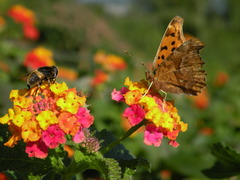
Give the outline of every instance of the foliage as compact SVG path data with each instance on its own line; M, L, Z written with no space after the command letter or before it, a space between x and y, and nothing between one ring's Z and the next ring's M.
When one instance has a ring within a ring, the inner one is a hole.
M218 143L219 144L214 144L212 148L212 153L217 159L217 160L214 165L214 166L209 169L205 170L203 170L203 173L207 175L208 177L213 178L227 178L238 175L240 174L240 168L239 170L240 160L240 154L235 151L229 147L223 146L222 144Z

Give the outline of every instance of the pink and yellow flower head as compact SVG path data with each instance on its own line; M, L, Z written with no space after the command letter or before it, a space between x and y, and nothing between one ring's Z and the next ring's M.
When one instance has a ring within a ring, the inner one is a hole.
M45 158L48 154L48 148L53 149L66 142L66 135L71 135L74 142L79 143L79 139L76 140L79 135L85 128L89 128L93 123L94 119L85 106L86 98L85 96L78 96L78 93L75 88L69 90L67 86L63 81L62 85L57 83L53 84L44 83L39 87L34 87L29 90L12 90L10 94L10 98L13 103L13 107L9 109L7 114L0 119L0 124L9 124L9 129L13 136L4 145L11 147L15 146L19 140L23 140L26 144L26 153L31 157Z
M24 66L28 67L33 70L34 70L40 67L47 66L51 66L55 65L55 61L53 59L53 55L52 51L49 50L43 47L38 47L27 53L27 54L24 61Z
M169 144L177 148L178 144L176 141L179 132L185 132L188 125L181 121L177 110L172 103L167 101L163 101L163 97L161 97L159 93L152 90L148 90L148 85L146 81L133 82L127 77L124 84L129 87L124 87L118 92L115 88L112 93L112 99L118 102L123 101L129 106L124 110L123 116L128 119L129 123L133 126L137 125L145 119L147 123L145 124L146 128L144 134L144 144L149 145L160 146L163 137L170 139Z

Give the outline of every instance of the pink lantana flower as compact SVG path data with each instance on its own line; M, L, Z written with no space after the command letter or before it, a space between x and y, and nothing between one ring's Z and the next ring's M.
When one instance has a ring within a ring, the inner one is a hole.
M157 147L161 145L161 141L163 137L163 133L159 131L159 127L158 129L154 124L150 124L146 126L146 129L144 135L144 143L147 145L153 145Z
M124 87L123 88L122 87L120 91L116 91L118 90L114 89L111 94L113 100L118 101L116 102L124 101L124 96L122 95L129 91L128 88Z
M111 94L113 100L117 101L118 102L122 101L124 98L120 91L118 91L115 89L114 89Z
M174 147L178 147L179 145L179 143L175 142L177 141L172 140L171 141L170 140L168 144Z
M77 121L80 122L82 128L87 128L91 126L94 120L94 118L90 113L90 111L83 107L81 107L75 115L77 117Z
M133 126L134 126L141 122L143 119L145 115L145 111L138 105L133 105L125 109L124 113L123 114L124 117L128 119L130 124Z
M84 132L81 130L79 130L73 137L73 142L77 143L81 143L85 138Z
M26 148L25 152L27 153L29 157L33 157L42 158L42 159L47 157L48 153L48 148L44 142L43 142L41 138L39 141L31 142L31 141L26 144Z
M47 146L52 149L58 147L59 144L62 144L66 142L66 138L63 136L65 136L64 132L60 129L58 125L52 125L50 126L49 126L47 130L43 131L42 136L42 138L46 145Z

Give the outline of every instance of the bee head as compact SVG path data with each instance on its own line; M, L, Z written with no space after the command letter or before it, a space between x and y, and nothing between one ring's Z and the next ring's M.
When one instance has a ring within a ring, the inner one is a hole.
M56 66L52 66L53 74L53 78L57 78L56 77L58 74L58 68Z

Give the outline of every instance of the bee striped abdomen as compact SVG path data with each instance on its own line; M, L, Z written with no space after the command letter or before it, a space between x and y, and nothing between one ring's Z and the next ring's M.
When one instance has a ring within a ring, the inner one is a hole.
M56 79L56 77L58 73L58 68L54 66L43 66L45 67L41 67L34 71L29 74L27 80L27 85L30 90L30 86L35 85L42 85L40 84L44 81L48 81L48 83L54 83Z

